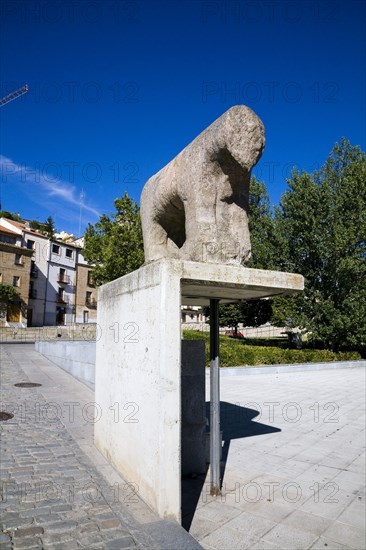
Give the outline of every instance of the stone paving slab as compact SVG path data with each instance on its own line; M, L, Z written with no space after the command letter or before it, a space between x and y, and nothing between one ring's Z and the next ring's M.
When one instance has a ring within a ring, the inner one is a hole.
M171 550L175 548L198 550L200 546L177 522L160 520L139 497L137 487L122 478L93 445L93 427L99 411L94 402L94 393L37 353L31 345L1 345L1 409L13 414L13 418L2 423L0 478L2 493L1 509L2 529L0 537L1 548L77 549L152 549ZM30 381L43 384L34 388L15 388L14 383Z
M213 497L209 495L210 471L201 483L202 490L192 517L188 516L190 532L206 550L257 549L262 550L280 548L292 550L321 549L325 550L352 549L364 550L366 546L365 529L365 367L301 372L270 372L253 376L222 376L220 393L221 405L221 428L223 432L223 483L221 496Z

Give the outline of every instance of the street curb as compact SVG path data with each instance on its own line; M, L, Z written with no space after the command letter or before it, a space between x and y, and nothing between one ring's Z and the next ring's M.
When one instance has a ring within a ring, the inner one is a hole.
M174 549L178 550L202 550L202 546L177 522L174 520L162 520L144 525L144 530L159 546L163 550L170 550Z

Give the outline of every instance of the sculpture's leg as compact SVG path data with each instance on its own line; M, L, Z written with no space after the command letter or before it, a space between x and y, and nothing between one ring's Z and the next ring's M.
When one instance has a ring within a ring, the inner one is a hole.
M205 262L210 262L217 261L217 255L219 248L216 220L216 205L205 201L200 197L202 201L192 200L188 201L185 206L186 214L186 222L185 226L186 232L186 239L181 251L181 257L192 261Z
M217 221L222 230L220 233L220 243L222 260L224 263L243 264L251 257L251 247L248 223L248 218L246 209L242 204L238 204L239 201L234 200L229 204L224 201L219 201L217 207Z
M167 256L167 235L161 225L152 219L148 212L144 211L141 217L144 239L144 246L145 262L148 262L162 258Z
M166 257L178 259L180 258L180 250L169 236L165 228L158 222L150 219L143 227L144 241L144 246L145 262L148 262L160 259Z
M217 263L230 263L238 265L243 264L250 256L250 242L247 213L242 204L237 204L239 200L230 199L229 201L219 198L209 203L205 201L198 202L191 200L186 203L186 240L180 251L182 258L200 262ZM212 198L213 193L208 196Z

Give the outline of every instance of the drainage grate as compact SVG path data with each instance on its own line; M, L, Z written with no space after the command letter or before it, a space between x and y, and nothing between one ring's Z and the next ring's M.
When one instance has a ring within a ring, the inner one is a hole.
M24 388L30 388L42 386L42 384L38 383L24 382L22 383L18 383L14 384L14 386Z
M0 411L0 421L6 421L12 418L13 418L14 415L10 413L8 413L4 411Z

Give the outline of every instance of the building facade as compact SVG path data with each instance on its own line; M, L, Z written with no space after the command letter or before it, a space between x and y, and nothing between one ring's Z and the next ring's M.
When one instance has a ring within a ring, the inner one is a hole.
M31 263L32 252L27 249L23 244L22 236L16 232L0 226L0 283L14 287L17 293L17 297L7 303L3 302L0 306L0 326L9 325L27 325L28 301Z
M49 249L46 302L45 309L44 324L48 326L70 324L74 322L75 305L74 301L75 295L76 273L76 266L78 250L74 247L63 243L59 241L49 241Z
M22 246L29 260L27 289L25 293L25 279L22 280L22 293L27 296L27 316L23 317L23 322L27 322L27 326L45 326L66 325L78 322L96 322L96 306L97 292L91 281L91 274L92 268L88 266L83 257L80 238L77 247L73 242L50 239L38 231L31 229L28 224L0 218L0 230L11 233L18 242L18 246ZM77 294L77 279L81 287Z
M75 319L76 323L96 323L97 319L97 290L92 279L92 268L88 266L81 254L77 265L76 276L76 298L75 302L76 306Z
M48 238L38 232L27 230L22 231L23 237L26 248L32 252L32 256L30 273L29 296L28 319L28 326L43 326L45 307L45 303L47 287L47 271L49 242Z

